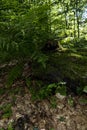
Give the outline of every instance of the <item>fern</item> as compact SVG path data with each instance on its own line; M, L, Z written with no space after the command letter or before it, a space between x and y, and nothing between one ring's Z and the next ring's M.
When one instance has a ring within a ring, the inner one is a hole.
M8 78L6 84L7 87L10 87L16 79L20 77L22 73L23 67L23 65L17 65L13 68L12 68L8 75Z

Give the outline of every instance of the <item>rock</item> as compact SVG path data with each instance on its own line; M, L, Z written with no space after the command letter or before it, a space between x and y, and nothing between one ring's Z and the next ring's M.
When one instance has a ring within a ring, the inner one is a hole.
M56 93L56 97L61 100L65 99L66 96L61 95L60 93Z

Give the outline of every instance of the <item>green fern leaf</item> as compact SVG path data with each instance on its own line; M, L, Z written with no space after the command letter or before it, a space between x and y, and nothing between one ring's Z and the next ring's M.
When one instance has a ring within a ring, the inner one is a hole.
M12 68L8 75L8 78L6 84L7 87L10 87L16 79L20 77L22 73L23 67L23 65L17 65L13 68Z

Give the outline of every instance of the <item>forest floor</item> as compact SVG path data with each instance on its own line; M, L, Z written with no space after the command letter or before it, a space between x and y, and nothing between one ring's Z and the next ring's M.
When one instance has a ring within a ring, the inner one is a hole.
M65 97L58 94L58 93L46 99L40 100L32 100L32 97L28 89L24 80L20 79L17 80L13 83L12 88L7 89L6 91L4 90L6 89L5 84L5 82L7 78L7 72L3 72L0 76L0 119L0 130L12 130L12 126L14 129L15 130L87 130L87 95L77 96L72 96L70 95ZM2 89L3 90L5 91L4 93L3 93Z

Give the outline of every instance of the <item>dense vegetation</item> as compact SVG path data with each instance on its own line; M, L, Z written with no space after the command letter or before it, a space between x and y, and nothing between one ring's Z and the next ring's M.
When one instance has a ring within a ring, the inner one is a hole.
M82 0L31 0L0 0L0 65L7 63L11 61L15 61L15 66L11 68L8 72L8 77L6 83L6 87L10 88L16 79L21 78L26 81L26 83L30 90L34 94L37 90L37 96L43 98L48 96L57 92L61 92L63 94L75 92L73 93L78 94L82 94L83 92L87 93L87 81L86 83L87 77L87 36L86 32L87 24L87 5L86 0L80 1ZM24 70L25 62L33 70L29 76L22 76L23 68ZM0 67L1 72L4 71Z

